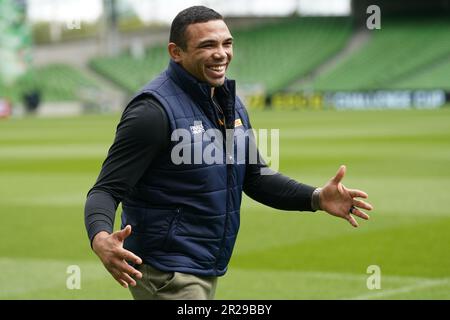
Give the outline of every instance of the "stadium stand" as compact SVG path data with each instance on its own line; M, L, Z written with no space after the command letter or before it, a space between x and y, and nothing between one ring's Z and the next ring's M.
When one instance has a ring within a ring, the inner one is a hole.
M289 18L282 22L271 23L253 27L247 30L237 30L233 32L235 40L234 45L235 57L230 67L229 77L237 80L242 85L261 85L269 92L281 89L304 74L315 68L344 45L351 32L350 20L345 18L307 18ZM130 54L125 53L117 57L107 58L103 57L92 60L90 66L97 72L110 79L130 92L134 92L166 67L168 60L165 46L150 48L143 59L133 59Z
M166 47L158 46L147 49L145 56L141 59L134 58L128 53L122 53L121 55L114 57L101 57L93 59L90 63L90 67L96 72L109 79L130 93L134 92L141 87L151 79L165 69L169 60Z
M288 20L282 23L266 25L252 30L236 32L235 39L235 58L230 68L230 77L235 78L243 84L255 84L262 83L269 93L284 88L293 81L317 67L331 55L343 47L351 32L350 20L343 18L319 18L306 17L304 18Z
M68 101L77 99L78 90L84 87L97 87L97 83L73 67L61 64L53 64L44 67L40 67L29 71L18 79L14 86L7 86L0 83L0 91L3 96L7 97L11 100L17 102L21 100L24 93L37 88L42 93L42 99L46 101Z
M437 66L435 61L442 61L450 56L450 20L435 18L406 19L396 18L395 20L383 22L382 30L374 31L373 39L359 50L345 59L329 72L318 76L312 83L312 87L319 90L346 90L385 89L405 87L416 84L418 88L424 86L419 82L414 82L424 78L428 78L428 87L440 87L445 81L445 69L446 65ZM446 88L448 87L448 71Z
M449 57L442 62L434 65L431 67L419 71L411 76L392 85L392 88L397 89L439 89L450 90L450 54Z
M400 89L450 89L448 78L450 71L450 22L440 18L397 19L383 21L382 29L373 31L373 36L368 43L355 52L345 57L334 68L318 77L311 82L303 81L297 89L334 90ZM292 18L266 23L246 29L232 30L235 40L234 50L235 56L230 68L228 76L237 80L240 88L256 86L265 89L268 94L283 89L309 74L343 48L352 34L352 23L348 18L328 17L312 17ZM83 87L99 87L98 82L70 65L55 64L35 69L20 78L14 86L7 87L0 83L0 91L4 97L16 102L21 100L23 93L35 87L39 88L45 101L78 100L78 91ZM127 51L115 57L99 57L90 61L90 67L96 72L117 84L129 93L134 92L163 70L169 61L165 45L147 48L144 58L135 58Z

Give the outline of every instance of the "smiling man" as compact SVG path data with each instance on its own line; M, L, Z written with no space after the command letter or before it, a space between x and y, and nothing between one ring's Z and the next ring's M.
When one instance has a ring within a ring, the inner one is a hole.
M85 224L93 249L112 276L124 287L129 287L134 299L212 299L215 293L217 278L225 273L232 254L239 227L240 208L243 191L254 200L277 209L297 211L315 211L321 209L332 215L346 219L356 228L357 224L352 214L365 219L369 217L356 207L371 210L371 205L355 198L367 196L363 191L345 188L341 183L345 173L345 166L341 167L336 175L321 189L297 182L277 172L271 172L262 159L252 164L248 160L250 150L257 150L248 137L245 144L240 144L244 152L226 148L228 143L240 140L240 131L252 129L243 102L236 95L235 82L226 78L225 74L233 56L233 39L221 15L213 10L202 6L195 6L184 10L177 15L172 23L168 50L171 60L167 69L143 88L128 104L117 127L116 136L94 187L89 191L85 208ZM196 137L211 130L222 133L224 139L218 139L222 160L213 163L205 162L175 163L171 153L179 142L177 133L183 129L190 137L186 150L205 150L210 143ZM123 209L121 230L113 232L115 213L120 201ZM238 153L248 158L233 161Z
M170 57L177 63L178 63L187 71L199 81L210 84L212 88L222 86L225 81L225 73L233 56L232 43L233 45L233 39L227 26L223 20L219 19L200 23L191 24L186 27L179 30L173 28L171 34L171 41L168 46Z

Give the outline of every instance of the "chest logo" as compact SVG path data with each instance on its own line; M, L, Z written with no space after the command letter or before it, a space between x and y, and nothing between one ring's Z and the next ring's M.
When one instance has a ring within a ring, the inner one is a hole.
M205 132L205 130L201 122L202 121L195 121L193 126L190 126L190 131L191 129L192 134L200 134L204 132Z

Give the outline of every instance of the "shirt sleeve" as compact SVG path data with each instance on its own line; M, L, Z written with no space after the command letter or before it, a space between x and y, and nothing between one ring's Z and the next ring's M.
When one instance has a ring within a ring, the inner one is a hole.
M246 195L258 202L276 209L294 211L314 211L317 209L312 207L312 202L313 193L316 187L301 183L269 168L258 150L257 163L247 163L246 172L243 189ZM249 139L249 143L255 143L255 139ZM251 150L257 150L256 146L248 148Z
M131 103L124 111L117 127L115 138L103 163L101 171L95 184L88 193L85 208L85 225L91 243L96 234L101 231L113 232L114 223L116 210L119 204L140 179L154 158L169 146L169 129L167 115L157 100L151 97L145 97Z

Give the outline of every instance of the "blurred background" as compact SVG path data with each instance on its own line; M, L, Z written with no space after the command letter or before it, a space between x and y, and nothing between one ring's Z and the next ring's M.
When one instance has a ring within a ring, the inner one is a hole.
M248 106L254 128L280 129L280 171L304 183L321 186L334 174L340 164L347 164L346 185L366 190L375 209L371 220L354 231L342 220L337 220L322 213L291 213L272 210L245 197L241 214L241 230L229 271L219 282L218 299L450 299L450 210L447 206L450 181L450 0L395 0L387 1L345 0L206 0L202 1L164 0L0 0L0 214L3 230L0 243L0 299L130 299L130 294L115 283L92 252L84 229L83 212L85 196L95 181L113 138L120 114L132 94L167 67L169 60L166 49L171 21L179 11L192 5L205 5L223 14L234 38L234 58L227 75L237 81L238 92ZM381 270L381 289L367 287L368 267L375 265ZM71 264L81 269L81 289L67 287Z

